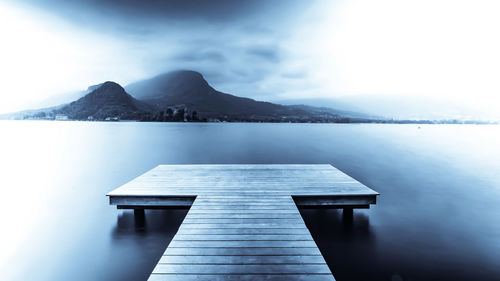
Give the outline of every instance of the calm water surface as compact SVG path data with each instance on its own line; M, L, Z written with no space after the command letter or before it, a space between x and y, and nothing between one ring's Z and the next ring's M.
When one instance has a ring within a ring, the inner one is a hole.
M228 124L120 123L17 121L0 121L0 187L1 191L0 218L2 225L0 244L0 280L146 280L186 214L185 210L147 210L144 222L135 222L133 212L118 210L109 205L104 194L159 164L208 163L329 163L363 183L381 193L377 205L368 210L356 210L352 221L342 219L342 213L336 210L301 210L305 221L337 280L500 280L500 126L449 125L358 125L316 124Z

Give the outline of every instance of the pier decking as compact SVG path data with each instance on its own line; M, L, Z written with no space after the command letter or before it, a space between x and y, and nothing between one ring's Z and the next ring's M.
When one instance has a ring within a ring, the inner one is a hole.
M169 280L335 280L303 221L297 207L334 207L349 210L353 208L368 208L370 204L375 204L378 193L358 182L330 165L161 165L109 193L110 203L120 208L142 209L147 208L190 207L188 214L149 278L150 281Z

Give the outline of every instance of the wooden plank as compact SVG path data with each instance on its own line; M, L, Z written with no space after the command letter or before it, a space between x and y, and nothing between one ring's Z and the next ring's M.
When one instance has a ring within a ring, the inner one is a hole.
M294 209L278 210L272 210L272 212L269 211L269 209L266 210L256 209L247 210L249 209L238 210L234 209L233 210L229 209L206 210L201 210L191 209L189 213L190 214L267 214L271 213L275 214L297 214L297 213Z
M260 196L243 196L228 194L219 194L217 195L205 196L200 200L228 200L228 199L237 201L244 200L259 200L263 198ZM273 196L272 199L277 199L275 200L284 199L289 200L290 196ZM264 199L269 199L267 198L266 198Z
M196 218L188 217L190 218L185 218L183 223L188 224L207 224L218 223L216 224L224 223L228 224L243 223L270 223L293 224L300 224L304 221L300 218L293 219L275 218Z
M313 275L309 274L297 275L298 274L290 275L264 275L260 274L250 275L196 275L174 274L152 274L148 280L149 281L253 281L257 280L270 281L335 281L332 275Z
M186 219L191 218L196 218L200 219L203 218L207 219L228 218L237 218L241 219L248 218L267 218L269 219L274 218L278 219L283 218L293 218L298 219L302 217L298 214L294 213L271 213L267 212L259 213L230 213L196 213L190 212L186 217Z
M272 197L285 195L304 196L320 196L325 195L326 191L322 189L310 188L299 191L299 188L295 189L290 189L278 191L271 190L260 190L252 189L235 191L233 190L221 190L217 191L208 189L201 190L189 189L189 188L158 190L146 188L136 190L126 189L119 191L122 192L126 192L133 198L132 196L155 196L158 194L169 194L173 196L209 196L226 193L242 196L262 196L267 197L272 196ZM368 196L377 194L366 193L362 191L353 189L348 189L332 188L328 195L337 196L343 196L347 194L360 195L364 195ZM108 195L113 198L118 197L123 195Z
M278 205L262 205L258 206L240 205L224 205L202 206L192 206L193 211L194 210L228 210L226 209L233 210L250 210L254 209L265 210L294 210L295 206L290 204L285 205L281 204L276 204Z
M298 265L303 264L325 264L323 257L319 255L313 256L162 256L159 263L180 264L240 264L244 265L251 264L294 264Z
M290 229L299 229L303 228L301 224L297 224L275 223L237 223L233 224L217 223L206 223L202 224L198 223L183 223L180 227L180 229L199 229L197 228L207 229L212 228L212 229L235 228L240 228L238 229L247 228L269 228Z
M203 196L202 198L198 198L197 204L200 204L214 202L272 202L277 203L279 202L286 203L290 202L290 196L274 196L267 198L259 196L240 196L236 195L226 196L218 195L220 196L215 196Z
M293 248L287 247L281 248L277 247L257 248L223 248L219 247L207 248L174 248L168 247L163 255L176 255L211 256L215 255L222 256L256 256L254 255L263 256L286 256L295 255L299 256L314 255L322 255L317 247L303 248Z
M367 205L376 203L376 195L344 195L342 196L294 196L295 201L298 206L331 206L354 205Z
M176 234L188 234L211 235L225 234L230 235L241 235L264 234L270 235L279 234L309 234L308 228L226 228L222 229L212 228L180 228Z
M316 246L315 242L311 240L281 241L254 240L234 241L211 241L213 240L198 241L180 240L176 239L172 240L169 246L171 248L176 247L180 247L184 248L191 247L195 248L204 247L238 248L246 248L250 247L254 248L279 247L308 248Z
M289 207L291 202L283 202L273 201L253 203L237 202L228 201L226 202L204 203L199 203L192 206L195 208L201 209L207 207L219 206L222 207L232 207L232 208L240 206L255 208L257 207L258 208L268 206L271 204L275 207Z
M232 274L332 274L326 264L304 264L300 266L284 264L275 265L277 264L253 265L236 265L232 264L228 265L209 265L191 264L187 265L171 264L161 264L163 263L157 265L153 271L153 273L168 274L225 274L229 275Z
M176 234L173 240L192 240L190 241L217 240L221 241L224 240L238 241L255 240L280 241L311 241L312 239L310 235L306 234L299 235L293 234L284 235L284 234L267 235L257 234L250 235L232 234L234 235L226 234L211 235L199 234Z

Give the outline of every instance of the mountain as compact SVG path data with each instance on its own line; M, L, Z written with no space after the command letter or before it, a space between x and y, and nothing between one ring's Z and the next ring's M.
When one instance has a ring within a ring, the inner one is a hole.
M196 110L200 116L218 118L226 116L226 117L241 120L251 120L289 118L301 119L308 118L315 118L321 116L332 119L341 117L332 111L320 113L303 108L296 107L292 107L240 97L220 92L211 87L200 73L192 71L174 71L128 85L124 88L136 98L160 108L165 108L177 105L183 105L192 110Z
M200 99L216 92L204 79L200 73L193 71L181 71L183 70L165 73L152 78L130 84L125 87L126 91L138 99L155 103L162 106L166 105L183 103L183 101L190 100L196 101Z
M381 120L386 118L374 115L362 113L358 111L348 110L343 110L336 107L335 108L329 107L325 104L319 104L316 106L308 105L302 102L298 104L295 102L286 106L293 108L300 109L310 112L314 112L318 114L335 114L346 118L359 119L374 119ZM288 103L282 103L285 105Z
M111 118L126 119L137 119L147 114L154 109L153 107L132 97L117 83L109 81L89 88L91 92L83 97L60 108L54 110L54 114L66 115L69 119L80 120L86 120L88 119L103 120L109 117Z
M500 120L500 113L496 110L485 110L485 108L479 108L472 105L446 100L440 100L436 98L407 96L383 95L357 95L333 98L320 98L300 99L276 100L277 103L292 105L295 104L307 104L313 106L325 106L331 108L335 108L339 113L346 112L364 112L368 118L383 119L408 120L474 120L478 121L493 120Z
M97 120L132 120L155 121L195 121L204 120L264 122L370 122L366 115L353 112L339 111L331 108L300 105L287 106L240 97L220 92L211 87L200 73L192 71L174 71L128 85L124 89L118 84L110 81L89 87L84 96L70 103L52 107L26 111L0 116L5 119L44 119Z

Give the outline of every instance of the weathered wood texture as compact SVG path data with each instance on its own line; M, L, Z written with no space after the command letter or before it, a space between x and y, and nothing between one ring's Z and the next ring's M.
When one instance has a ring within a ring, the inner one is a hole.
M140 208L170 206L192 206L178 231L151 274L149 281L166 280L302 280L314 281L335 280L303 221L296 206L358 206L365 207L375 203L378 194L330 165L161 165L109 193L111 204L121 207Z
M260 199L254 198L246 200L237 199L238 205L230 199L226 200L203 195L197 197L177 233L151 274L150 281L161 280L335 280L305 225L292 197L278 197L267 196ZM216 212L219 210L228 210L234 213ZM288 213L274 213L278 210L286 210Z
M154 207L189 207L197 196L212 196L221 200L213 202L213 210L220 210L216 203L231 199L234 204L255 198L260 200L263 196L286 197L292 195L298 206L311 207L342 207L347 206L368 208L370 204L375 204L378 193L374 191L330 165L324 164L318 165L277 164L273 165L160 165L135 179L108 193L110 204L123 208ZM262 205L262 211L269 207Z

